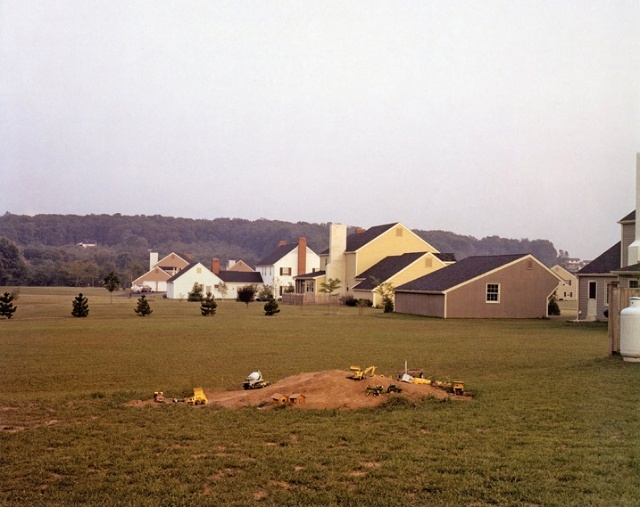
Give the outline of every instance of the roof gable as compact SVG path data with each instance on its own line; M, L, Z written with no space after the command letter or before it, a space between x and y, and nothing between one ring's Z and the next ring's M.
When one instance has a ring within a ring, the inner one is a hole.
M171 252L171 253L159 260L155 265L163 267L163 269L172 268L178 268L185 267L191 263L188 255L184 254L179 254L175 252ZM181 262L176 263L176 260Z
M452 288L472 280L527 256L531 254L515 254L511 255L481 256L468 257L450 265L401 286L395 290L399 291L444 292Z
M199 262L193 262L168 279L166 283L172 283L179 278L186 275L195 268L199 267L207 273L213 276L218 276L213 273L205 266Z

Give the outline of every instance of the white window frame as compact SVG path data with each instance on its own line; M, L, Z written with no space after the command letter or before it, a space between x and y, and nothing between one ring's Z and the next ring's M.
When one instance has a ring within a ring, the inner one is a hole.
M501 287L500 283L487 283L485 293L485 302L491 304L500 303ZM497 287L497 292L489 291L490 287ZM496 299L490 299L490 296L494 297L495 295Z

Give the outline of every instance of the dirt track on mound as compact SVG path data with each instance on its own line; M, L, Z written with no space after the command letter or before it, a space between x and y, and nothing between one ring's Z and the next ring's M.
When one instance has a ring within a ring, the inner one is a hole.
M349 378L350 373L342 370L329 370L318 372L303 373L285 378L265 388L253 390L214 392L205 391L209 403L229 408L236 408L248 406L274 406L273 396L278 393L288 397L294 394L303 394L305 399L303 404L292 407L298 409L351 409L376 406L388 400L390 396L400 396L415 400L429 395L442 400L447 397L455 399L468 399L468 397L454 396L441 389L428 385L409 384L381 376L377 376L356 381ZM386 390L390 384L395 384L402 389L402 393L383 394L379 396L367 395L367 387L380 385Z

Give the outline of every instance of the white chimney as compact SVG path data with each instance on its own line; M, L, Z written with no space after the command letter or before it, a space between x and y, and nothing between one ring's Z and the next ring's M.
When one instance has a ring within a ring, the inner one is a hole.
M150 252L149 270L152 270L158 262L159 258L158 257L158 253L156 252Z
M635 240L628 248L628 265L630 266L640 263L640 153L637 153L636 158L636 186L635 217Z

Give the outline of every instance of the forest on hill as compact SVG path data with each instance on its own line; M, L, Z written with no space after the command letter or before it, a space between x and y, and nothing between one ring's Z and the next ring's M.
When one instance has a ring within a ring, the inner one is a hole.
M329 224L297 223L263 219L253 221L237 218L196 219L141 215L129 216L119 214L111 215L15 215L7 212L0 219L0 285L95 285L107 272L114 271L120 274L125 286L148 269L149 251L158 252L161 256L174 252L191 254L193 260L207 264L216 256L224 266L228 260L242 260L253 266L274 250L280 241L297 242L299 237L305 237L310 248L319 253L329 247ZM458 260L468 256L522 253L531 253L550 267L558 261L558 252L550 241L542 239L509 239L493 236L480 239L439 230L413 230L441 252L454 253ZM97 245L87 248L78 245L84 243Z

